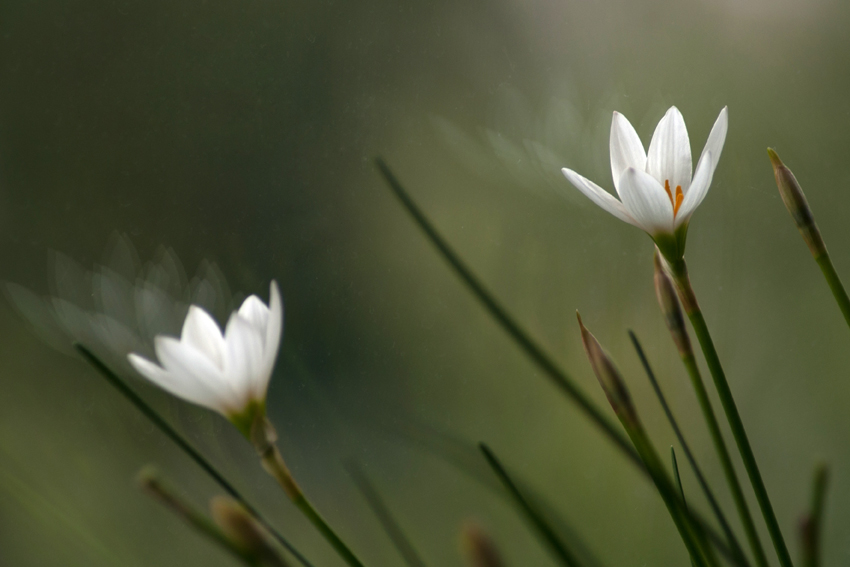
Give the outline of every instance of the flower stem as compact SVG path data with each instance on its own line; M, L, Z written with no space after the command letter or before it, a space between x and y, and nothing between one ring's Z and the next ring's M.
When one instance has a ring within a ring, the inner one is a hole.
M345 544L312 505L303 493L285 463L280 452L274 444L268 444L261 456L261 461L265 470L276 479L287 495L296 506L318 530L350 567L363 567L362 563Z
M726 445L698 368L695 357L691 355L681 357L692 383L717 452L748 540L754 554L756 564L762 567L767 567L768 563L752 517Z
M311 563L277 530L270 523L257 509L253 507L221 473L196 449L179 433L134 390L99 359L95 354L82 344L75 342L74 347L83 357L90 364L100 373L103 378L132 404L155 426L173 442L226 492L246 508L257 520L282 545L305 567L313 567Z
M828 252L825 252L815 258L845 319L846 323L850 326L850 299L840 278L835 269Z
M781 565L785 567L793 567L790 556L760 472L718 355L702 312L698 304L688 276L685 262L683 258L680 262L670 265L671 273L679 291L681 300L701 347L743 462Z

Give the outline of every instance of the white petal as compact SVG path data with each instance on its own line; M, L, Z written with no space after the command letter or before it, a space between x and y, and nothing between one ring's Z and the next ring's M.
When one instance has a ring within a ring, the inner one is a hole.
M649 146L646 171L656 179L663 188L665 181L669 181L670 188L675 196L677 186L681 186L682 191L686 193L690 185L692 172L692 161L690 145L687 130L682 116L679 110L674 106L669 109L657 126Z
M263 335L267 326L269 315L269 308L264 304L260 298L255 295L252 295L245 299L238 312L240 316L244 318L259 330Z
M175 378L172 385L176 390L176 394L190 401L224 413L241 408L241 398L237 397L237 392L218 368L202 353L192 346L182 343L171 337L157 336L154 341L157 356L164 369Z
M181 333L181 341L193 347L208 357L215 366L222 370L223 364L224 340L220 329L214 319L205 310L193 304L189 309Z
M262 391L257 393L262 397L264 397L274 366L278 352L283 328L283 305L278 286L273 279L270 286L269 319L265 330L263 354L263 368L262 375L266 376L265 380L265 384L257 384L261 387Z
M721 111L712 128L700 158L700 163L705 158L707 153L710 152L712 156L712 168L709 177L713 176L713 171L719 161L723 148L728 128L728 107L724 107ZM700 164L698 161L697 167L698 169Z
M610 135L610 149L611 167L614 184L619 194L619 181L623 173L627 168L632 167L645 172L647 159L645 150L639 137L631 123L620 113L614 111Z
M673 207L669 197L664 189L655 178L648 174L630 167L623 174L620 181L621 193L624 205L644 230L654 236L659 233L672 233L673 225Z
M611 214L623 221L638 227L642 227L629 213L622 203L615 198L596 184L573 171L567 168L562 168L562 172L569 181L578 189L596 204Z
M176 377L171 373L145 358L134 353L128 355L129 363L143 376L164 390L177 397L199 405L220 411L217 397L211 395L209 391L198 387L194 381L188 381L181 377Z
M267 384L268 376L262 375L263 369L263 337L259 332L248 320L237 313L233 313L228 321L225 333L226 353L224 371L227 378L238 390L240 395L245 403L251 400L256 394L262 384Z
M676 217L676 225L677 227L686 222L705 197L707 193L711 183L715 166L715 160L711 151L708 151L703 154L698 164L690 190L685 196Z

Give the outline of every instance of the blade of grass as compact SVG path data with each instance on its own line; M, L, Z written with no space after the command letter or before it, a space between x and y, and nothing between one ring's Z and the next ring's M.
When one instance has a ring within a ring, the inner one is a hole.
M559 368L552 358L541 349L485 288L444 240L404 189L389 168L381 158L376 158L376 165L389 186L416 223L474 295L526 353L563 392L576 403L579 407L590 419L625 455L639 466L643 466L638 455L627 439L564 371Z
M732 551L738 558L741 565L749 565L741 547L730 526L694 456L663 393L639 341L633 332L629 330L629 335L640 360L671 427L684 451L687 459L725 535ZM678 468L675 475L678 479Z
M186 454L226 492L245 507L269 533L305 567L313 567L311 563L245 499L237 489L198 451L123 380L104 364L99 358L83 345L76 343L75 348L89 364L93 366L106 381L119 392Z
M670 264L671 275L680 293L681 300L696 335L710 372L723 408L761 511L779 561L782 567L793 567L793 563L776 516L739 412L702 311L698 303L689 278L685 260L681 259L677 264Z
M803 567L821 567L821 540L826 492L828 481L828 470L825 465L821 465L816 468L813 486L811 509L801 523L800 529L802 538Z
M674 480L677 488L679 491L681 498L684 503L685 507L687 507L687 503L684 492L679 471L677 460L674 448L671 446L670 450L671 452L671 463L674 476ZM694 562L695 561L691 560L692 567L696 567Z
M425 567L425 565L402 528L389 509L381 496L360 465L358 461L351 459L344 463L345 468L399 553L409 567Z
M485 458L492 469L528 521L556 558L563 564L569 567L581 567L581 563L572 551L568 549L544 518L531 504L524 496L517 486L512 480L496 456L485 444L481 442L479 446Z
M484 287L467 267L434 227L403 187L383 160L377 157L375 163L388 185L414 221L472 293L491 315L537 365L603 432L634 464L654 481L660 482L659 488L665 498L672 496L671 505L682 508L673 486L666 475L654 478L644 465L640 457L629 441L601 412L598 408L577 386L567 373L560 368L549 355L542 350ZM733 554L724 540L697 513L689 513L688 517L700 530L705 531L712 542L727 558L733 559Z

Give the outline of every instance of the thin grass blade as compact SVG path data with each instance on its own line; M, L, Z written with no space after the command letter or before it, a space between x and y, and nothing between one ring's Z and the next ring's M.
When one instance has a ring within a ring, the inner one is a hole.
M78 343L74 346L87 362L93 366L108 382L184 452L226 492L245 507L269 533L305 567L314 567L311 563L243 497L241 493L198 451L137 393L123 380L113 372L95 355L83 345Z
M564 565L568 567L583 567L576 555L564 544L544 518L531 504L524 496L517 486L512 480L496 456L485 444L481 442L479 446L485 458L492 469L528 521L556 558Z

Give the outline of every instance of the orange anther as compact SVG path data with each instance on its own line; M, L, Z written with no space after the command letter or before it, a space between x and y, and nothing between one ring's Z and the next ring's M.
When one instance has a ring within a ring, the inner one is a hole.
M676 186L675 198L672 192L670 187L669 180L665 180L664 188L667 193L673 207L674 213L674 218L677 213L683 201L684 195L681 186L679 185Z

